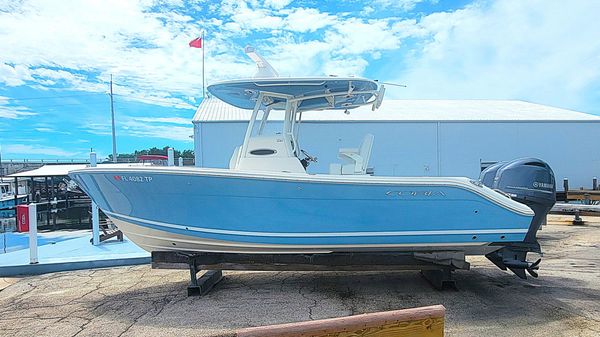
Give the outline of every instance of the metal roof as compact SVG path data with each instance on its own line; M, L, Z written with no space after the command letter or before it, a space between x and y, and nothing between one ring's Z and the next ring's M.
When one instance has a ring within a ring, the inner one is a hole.
M89 166L86 164L61 164L59 165L45 165L36 169L16 173L6 176L11 178L18 177L41 177L62 176L66 176L71 171L78 169L83 169ZM116 164L110 163L112 164L99 164L96 166L110 168L127 167L132 166L149 165L151 164L133 163Z
M581 121L600 122L600 116L538 104L515 100L384 100L381 108L375 111L371 111L371 106L365 106L350 110L350 114L346 114L340 110L308 111L303 113L302 122L331 121ZM236 108L213 97L209 97L200 104L193 118L193 122L223 122L248 121L253 111ZM271 111L270 120L282 120L283 111Z

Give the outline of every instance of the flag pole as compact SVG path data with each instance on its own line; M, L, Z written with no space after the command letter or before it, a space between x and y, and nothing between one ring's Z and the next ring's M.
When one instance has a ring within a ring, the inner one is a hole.
M204 33L204 29L201 34L201 43L202 43L201 47L202 51L202 84L203 100L206 96L205 87L205 72L204 51L206 44L205 45Z

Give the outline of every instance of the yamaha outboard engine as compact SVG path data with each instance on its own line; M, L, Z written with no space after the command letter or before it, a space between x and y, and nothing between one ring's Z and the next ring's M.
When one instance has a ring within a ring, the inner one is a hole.
M497 163L485 169L480 176L480 181L487 186L505 194L514 200L526 205L534 211L535 215L531 223L527 234L523 242L505 243L497 243L504 247L485 256L503 270L510 269L519 277L526 278L525 269L536 278L539 260L534 263L526 262L527 252L541 253L541 249L536 237L536 233L545 220L548 213L556 201L556 190L554 173L547 163L535 158L523 158L512 161Z

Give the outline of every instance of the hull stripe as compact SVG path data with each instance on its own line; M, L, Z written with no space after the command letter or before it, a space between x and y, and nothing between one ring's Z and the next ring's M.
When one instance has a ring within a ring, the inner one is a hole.
M408 236L431 235L462 235L491 234L524 234L528 232L528 229L496 229L452 230L408 231L391 231L369 232L306 232L302 233L280 232L266 232L244 231L218 229L172 224L123 215L103 210L103 212L118 219L131 221L175 229L218 234L245 236L272 237L290 237L294 238L307 237L359 237L382 236Z

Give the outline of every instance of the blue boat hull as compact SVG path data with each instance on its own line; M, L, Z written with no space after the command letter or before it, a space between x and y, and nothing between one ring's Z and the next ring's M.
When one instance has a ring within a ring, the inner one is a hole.
M312 252L374 250L436 250L459 249L467 252L482 253L476 250L493 242L522 242L533 217L533 212L518 212L484 196L492 190L479 186L465 188L455 184L434 183L425 185L399 179L382 180L365 177L366 181L320 178L315 176L298 179L268 176L235 175L227 170L191 170L147 169L133 170L108 170L90 169L75 171L70 174L108 216L135 242L147 250L173 250L235 252ZM478 188L485 192L473 192Z

